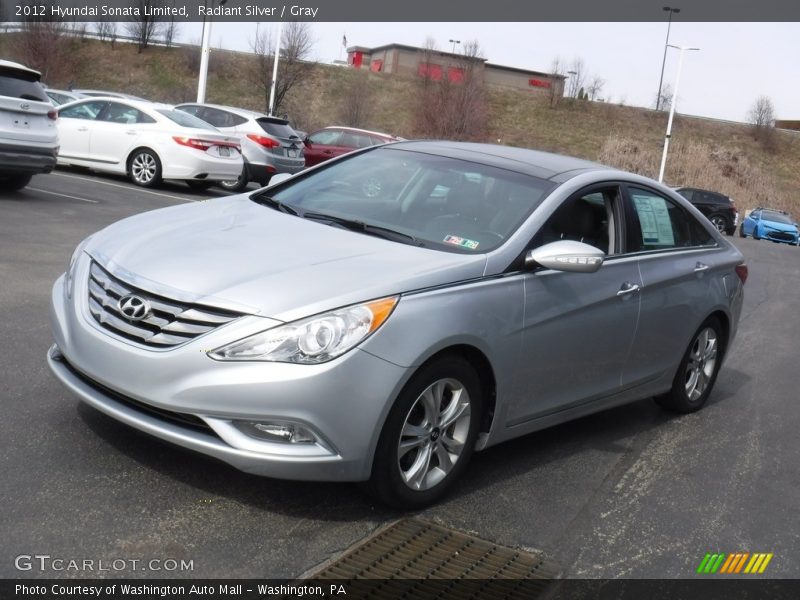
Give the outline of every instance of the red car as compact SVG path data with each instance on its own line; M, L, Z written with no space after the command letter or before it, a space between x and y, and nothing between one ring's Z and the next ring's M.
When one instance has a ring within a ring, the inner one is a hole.
M305 139L305 163L306 167L312 166L333 158L350 152L357 149L402 140L401 138L387 134L348 127L331 126L311 133Z

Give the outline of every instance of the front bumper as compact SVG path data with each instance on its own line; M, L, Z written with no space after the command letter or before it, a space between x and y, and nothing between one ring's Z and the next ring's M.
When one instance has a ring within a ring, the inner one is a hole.
M798 241L798 236L796 233L771 230L765 230L762 235L762 239L770 240L774 242L783 243L794 245L797 245Z
M149 350L110 335L91 320L85 300L87 260L83 260L75 276L75 301L65 298L63 277L52 287L51 322L56 344L48 353L48 363L55 376L82 401L118 420L156 437L216 458L246 472L284 479L328 481L358 481L370 478L373 454L387 411L407 377L407 370L357 349L323 365L215 361L207 356L206 351L268 327L275 321L248 315L171 350ZM319 443L286 443L251 438L234 425L238 422L288 421L306 426L317 434ZM195 421L195 425L169 417L176 414Z

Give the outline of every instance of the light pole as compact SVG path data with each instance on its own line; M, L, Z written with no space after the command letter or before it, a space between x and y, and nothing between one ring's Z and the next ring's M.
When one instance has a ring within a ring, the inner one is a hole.
M279 21L275 53L273 64L272 82L270 87L269 110L268 115L273 117L275 97L276 84L281 43L282 29L282 21Z
M200 67L200 71L198 80L197 103L204 103L206 90L208 66L208 62L210 49L211 19L204 16L202 34L201 58ZM219 6L226 4L227 0L219 0Z
M455 54L455 47L457 44L461 44L461 42L460 40L450 39L449 42L452 43L452 53Z
M663 182L666 161L671 134L671 130L678 96L679 87L683 58L684 52L688 50L698 51L701 48L682 46L676 46L669 43L669 46L680 50L673 100L671 103L670 111L664 144L658 181Z
M672 15L680 12L680 8L665 6L662 10L669 12L668 26L663 58L657 98L656 105L657 112L660 108L663 79L667 49L669 43L669 39Z

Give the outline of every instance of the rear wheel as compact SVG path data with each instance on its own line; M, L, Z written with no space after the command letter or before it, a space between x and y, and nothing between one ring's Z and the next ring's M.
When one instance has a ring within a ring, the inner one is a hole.
M247 166L245 165L238 178L234 180L218 182L218 185L225 190L233 192L239 192L245 189L249 182L247 172Z
M721 365L724 348L724 335L719 320L715 317L711 317L703 323L692 339L681 362L673 382L672 388L668 393L655 399L662 407L676 412L685 413L695 412L704 406L712 390Z
M128 170L129 176L134 184L144 187L153 187L161 181L161 176L162 170L160 162L154 152L148 149L138 149L130 156L128 164Z
M32 177L31 175L18 175L14 176L4 177L0 176L0 189L3 189L7 191L16 191L23 188L31 181Z
M711 216L710 220L715 227L720 233L725 234L728 228L728 222L726 218L721 215L717 214Z
M447 492L466 467L474 448L481 416L482 390L477 374L467 361L457 356L447 356L422 367L411 379L400 394L385 423L376 451L369 488L380 500L392 506L405 509L417 509L435 502Z

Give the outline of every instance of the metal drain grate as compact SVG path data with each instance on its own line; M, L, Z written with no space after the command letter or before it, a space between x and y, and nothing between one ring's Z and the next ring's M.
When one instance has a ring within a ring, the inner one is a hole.
M317 580L347 580L356 588L369 586L369 598L428 598L435 599L454 598L528 599L535 598L545 590L550 580L557 576L559 569L554 563L546 561L542 555L501 546L430 522L414 518L399 521L380 531L308 577Z

